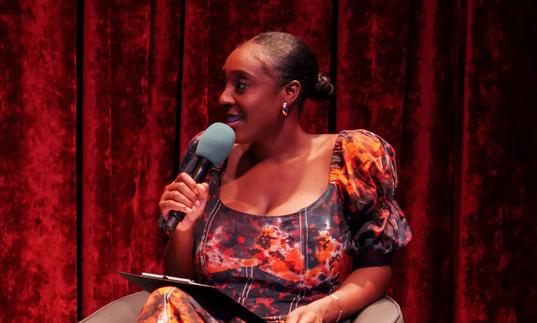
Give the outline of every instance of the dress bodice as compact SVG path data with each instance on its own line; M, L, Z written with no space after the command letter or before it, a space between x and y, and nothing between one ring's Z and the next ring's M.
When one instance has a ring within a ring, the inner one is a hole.
M362 266L385 264L391 251L407 243L411 236L406 220L392 197L397 182L393 151L387 143L372 133L362 130L341 132L338 136L332 154L328 187L312 204L292 214L273 216L254 215L231 209L219 200L219 186L221 168L216 167L209 173L209 189L210 195L205 211L196 224L194 254L197 274L200 281L213 285L266 320L281 320L293 309L327 295L337 288L352 271L358 257ZM191 146L196 144L194 139Z

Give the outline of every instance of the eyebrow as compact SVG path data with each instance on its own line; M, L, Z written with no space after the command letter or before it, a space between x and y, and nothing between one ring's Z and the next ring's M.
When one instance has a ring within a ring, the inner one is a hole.
M238 76L245 75L251 78L255 78L255 76L251 73L243 69L236 69L237 70L235 70L230 71L230 74L234 76L240 75ZM223 67L222 70L225 74L225 71Z

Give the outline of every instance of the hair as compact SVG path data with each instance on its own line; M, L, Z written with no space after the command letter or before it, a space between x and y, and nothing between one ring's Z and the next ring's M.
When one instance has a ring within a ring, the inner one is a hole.
M263 47L265 53L268 57L278 73L276 81L279 86L283 86L291 81L296 80L300 82L302 90L297 100L298 106L302 106L305 99L308 98L318 101L324 100L334 94L334 87L327 76L319 72L318 64L313 52L303 40L293 35L282 32L264 32L250 39L250 41Z

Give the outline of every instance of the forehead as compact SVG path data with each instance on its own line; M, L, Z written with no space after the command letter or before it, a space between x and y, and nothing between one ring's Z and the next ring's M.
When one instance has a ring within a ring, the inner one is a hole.
M247 42L234 50L227 58L223 67L224 73L241 72L245 72L256 77L267 77L274 78L276 75L272 66L262 46L251 42Z

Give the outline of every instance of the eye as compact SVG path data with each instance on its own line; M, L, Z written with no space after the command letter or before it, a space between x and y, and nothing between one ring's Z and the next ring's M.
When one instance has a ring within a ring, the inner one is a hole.
M235 82L235 89L239 92L243 92L247 89L248 85L244 80L240 79Z
M218 80L218 84L222 86L223 87L225 87L227 83L227 81L225 77L219 77Z

